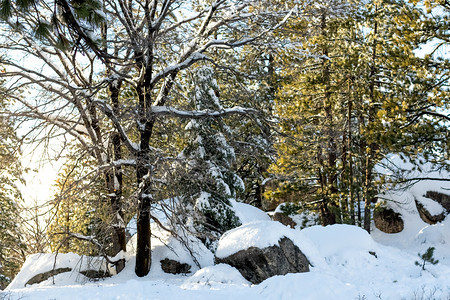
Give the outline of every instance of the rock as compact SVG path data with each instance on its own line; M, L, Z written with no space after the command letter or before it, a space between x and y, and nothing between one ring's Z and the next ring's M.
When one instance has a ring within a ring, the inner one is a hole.
M441 205L444 211L439 214L433 214L419 201L415 198L415 203L420 216L423 221L431 225L435 224L444 220L446 215L450 212L450 195L434 191L427 191L423 197L428 198L427 202L428 201L432 201L436 202Z
M26 282L25 286L28 285L30 285L42 282L48 279L53 276L66 272L68 272L72 271L72 269L67 267L65 268L60 268L51 270L47 272L41 273L34 276L29 280Z
M277 221L281 223L286 226L288 226L294 229L297 224L291 217L283 213L277 212L275 212L272 217L273 222L274 221Z
M279 204L277 201L272 200L268 200L264 198L263 198L261 202L261 209L266 212L275 210L276 208Z
M166 258L165 259L160 261L162 270L166 273L177 274L183 274L190 273L191 266L189 264L185 263L181 263L177 261Z
M228 264L236 268L246 279L255 284L258 284L266 279L276 275L284 275L288 273L296 273L309 272L309 261L297 246L288 238L284 237L279 241L279 245L270 246L262 249L255 247L251 247L245 250L241 250L225 258L216 258L216 263L223 263Z
M437 215L433 215L417 200L415 200L416 207L419 213L421 219L425 222L431 225L435 224L444 220L445 216L445 214L443 211L442 213Z
M109 277L111 277L111 274L108 272L101 270L86 270L84 271L80 271L80 273L86 277L94 280Z
M425 195L423 196L429 198L437 202L442 205L447 212L448 213L450 213L450 195L445 194L443 193L432 191L427 191Z
M386 233L396 233L401 232L404 228L404 223L402 219L400 214L393 211L392 209L384 207L379 207L374 210L373 218L376 228Z

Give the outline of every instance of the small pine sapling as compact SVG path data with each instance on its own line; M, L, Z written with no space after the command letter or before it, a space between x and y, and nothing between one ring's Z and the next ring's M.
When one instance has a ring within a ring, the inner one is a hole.
M422 270L425 270L425 265L428 263L435 265L440 261L433 258L435 248L433 247L429 247L424 254L421 255L419 252L418 255L421 259L422 260L421 262L417 261L415 261L415 265L423 267L422 268Z

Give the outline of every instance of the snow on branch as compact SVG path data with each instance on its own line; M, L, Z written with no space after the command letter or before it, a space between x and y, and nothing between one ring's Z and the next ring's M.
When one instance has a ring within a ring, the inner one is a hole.
M251 108L236 107L219 110L213 111L215 110L202 110L190 111L180 110L172 107L162 106L152 106L152 114L158 116L163 116L168 115L181 118L198 119L209 117L222 117L228 115L238 114L245 115L255 114L259 114L259 111Z
M107 255L105 250L105 246L98 241L95 237L91 236L87 236L77 233L73 233L71 232L67 233L63 232L65 233L57 233L60 234L66 234L71 238L76 238L76 239L89 242L96 246L99 250L102 257L109 263L113 265L115 265L119 263L120 259L118 260L113 260Z
M151 82L151 85L153 85L161 79L165 77L169 74L178 72L180 70L185 69L189 67L196 62L201 60L205 60L209 58L205 55L197 52L195 52L182 62L168 67L164 69L164 70L155 75Z
M414 178L409 178L396 181L394 182L399 184L404 183L409 183L413 182L413 184L414 184L420 181L446 181L444 182L450 181L450 178L431 177L418 177Z
M122 140L127 147L130 151L135 152L139 151L139 146L131 141L128 136L125 130L118 119L116 115L115 115L112 107L104 101L100 100L96 100L92 102L97 105L102 112L113 122L114 126L118 131L120 135Z

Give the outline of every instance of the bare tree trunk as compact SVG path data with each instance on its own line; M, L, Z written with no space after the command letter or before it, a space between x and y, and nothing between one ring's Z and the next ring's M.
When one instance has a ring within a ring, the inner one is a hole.
M348 156L348 182L349 188L348 186L349 193L348 198L349 196L350 214L351 224L355 225L355 209L354 198L353 175L353 168L352 145L352 131L351 122L353 103L350 81L349 83L349 93L347 118L348 118L348 138L347 142Z
M143 132L141 138L142 150L138 152L136 172L139 192L138 195L137 230L137 238L136 261L135 272L137 276L142 277L148 275L151 265L151 240L150 217L150 213L152 200L151 189L151 174L148 166L149 162L149 155L148 146L149 136Z
M365 171L364 194L365 205L364 208L364 229L370 233L371 213L371 202L373 197L372 174L372 170L374 166L373 162L375 158L375 152L376 146L374 142L370 142L366 151ZM376 74L377 41L376 36L378 32L378 24L379 23L375 22L374 27L374 40L372 48L372 56L370 76L370 84L369 88L370 94L370 99L368 115L368 127L374 122L375 114L375 110L374 106L376 101L375 96ZM377 5L375 8L375 15L378 11Z
M122 169L120 165L113 166L105 172L106 183L109 195L110 203L110 208L112 216L112 244L111 255L113 256L117 255L120 251L126 252L126 241L124 215L122 204L123 184L123 180ZM115 115L119 115L119 95L122 84L122 81L116 81L109 84L110 97L112 104L112 108ZM110 141L112 153L107 157L112 158L112 161L118 161L122 159L121 148L121 139L118 132L114 132L111 136ZM125 266L125 259L120 259L116 265L116 270L118 274Z
M137 163L137 177L140 190L138 197L137 227L137 242L135 274L140 277L146 276L149 272L151 264L151 240L150 219L151 197L149 192L150 188L150 185L147 178L145 178L148 173L148 169L145 162L147 161L143 157L139 157ZM144 152L139 155L145 157Z
M151 265L151 238L150 217L151 203L152 201L151 186L150 154L150 141L155 121L154 117L150 117L151 109L151 105L150 82L152 74L152 56L150 56L148 66L143 72L145 72L144 78L137 90L139 99L138 108L138 119L139 124L138 128L140 136L140 148L137 153L136 166L136 172L138 187L138 201L137 224L137 238L136 261L135 272L137 276L141 277L145 276L149 273Z
M326 203L327 209L323 212L326 213L326 219L327 225L336 224L336 219L335 212L330 211L329 207L333 207L337 210L338 208L333 198L337 191L336 184L337 176L335 171L337 156L337 148L335 140L334 131L333 109L332 109L330 85L330 72L328 59L322 59L322 74L325 84L324 107L326 123L326 127L327 149L326 153L328 157L325 167L325 176L324 187L326 191ZM321 24L322 34L326 39L327 36L327 25L326 20L327 16L324 12L322 15L322 20ZM324 57L328 57L328 46L324 46L322 53Z

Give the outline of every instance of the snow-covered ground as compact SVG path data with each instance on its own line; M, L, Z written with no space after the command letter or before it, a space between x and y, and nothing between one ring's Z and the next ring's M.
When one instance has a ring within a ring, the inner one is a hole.
M394 200L395 210L401 213L404 219L405 229L398 234L387 234L375 229L370 235L359 227L347 225L314 226L303 229L291 229L276 222L270 221L265 213L241 203L233 203L244 225L224 235L217 250L217 256L224 256L234 251L252 246L268 247L285 235L295 242L308 258L312 266L309 273L291 274L269 278L258 285L252 285L234 268L225 264L213 265L213 255L203 246L196 246L198 268L190 256L185 255L183 245L158 229L157 224L152 224L153 231L160 234L160 239L152 239L153 264L149 275L141 279L134 275L135 261L132 248L133 240L129 243L126 268L119 274L106 279L93 282L77 272L63 273L38 284L23 286L27 281L37 273L51 270L55 262L54 256L49 254L31 256L19 274L3 294L8 299L198 299L346 299L450 299L450 217L435 225L428 225L421 220L414 205L414 197L420 197L430 189L449 193L450 183L419 182L404 193L390 193L386 196ZM158 262L165 257L174 258L193 265L192 272L186 275L164 274ZM84 262L80 262L75 254L60 254L56 260L56 268L65 266L85 268ZM425 264L425 271L414 263L420 260L418 253L422 254L430 247L436 247L434 258L440 261L437 265ZM197 242L192 238L193 245Z

